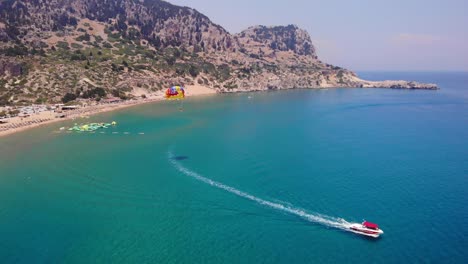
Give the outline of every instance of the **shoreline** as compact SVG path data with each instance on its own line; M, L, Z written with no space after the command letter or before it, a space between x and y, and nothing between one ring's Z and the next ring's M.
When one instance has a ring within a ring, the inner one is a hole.
M21 117L16 117L9 119L12 121L5 124L0 124L0 138L5 137L20 132L61 121L65 121L86 116L90 116L122 109L129 107L150 103L153 103L165 100L165 95L163 91L159 91L152 94L147 95L147 98L142 98L115 103L94 105L85 107L76 110L72 110L62 113L66 115L64 118L57 118L55 111L48 111L40 113L25 118L25 122ZM185 97L194 97L208 95L239 93L248 93L252 92L271 91L268 89L236 89L229 91L217 91L211 88L199 84L195 85L189 85L185 86ZM367 81L370 83L400 84L406 81L393 81L373 82ZM400 86L395 87L387 86L387 88L398 89L407 89L424 90L428 88L417 87L413 88L403 88ZM357 88L377 88L377 86L366 85L368 86L354 87ZM328 89L331 87L321 87L319 88L303 88L306 89ZM345 88L343 87L331 86L335 88ZM357 78L355 80L365 81ZM290 90L288 89L277 89L280 90ZM302 88L294 88L298 90Z
M53 111L47 111L23 118L17 117L9 119L12 121L5 124L0 124L0 138L24 131L42 126L86 116L93 116L102 113L109 112L135 106L163 101L165 100L164 93L162 92L158 92L148 96L148 98L128 101L124 101L119 103L103 104L85 107L76 110L72 110L64 113L67 117L61 118L56 117L56 113ZM192 97L218 94L215 90L204 86L196 85L189 85L185 87L186 93L186 97Z

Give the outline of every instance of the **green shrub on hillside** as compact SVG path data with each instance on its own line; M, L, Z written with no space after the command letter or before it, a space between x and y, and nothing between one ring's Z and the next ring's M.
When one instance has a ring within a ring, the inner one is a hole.
M108 42L104 42L103 47L104 48L110 49L114 47Z
M169 56L171 57L166 57L164 58L169 66L173 66L175 64L176 60L177 59L173 56Z
M86 41L90 41L90 37L91 37L88 33L84 33L86 34L79 36L76 38L74 39L77 41L81 42Z
M83 54L82 54L81 50L75 50L73 54L71 55L70 59L73 61L82 61L86 60L86 56Z
M228 83L227 82L224 86L225 88L230 89L234 89L238 88L238 85L232 82Z
M111 31L108 35L108 37L109 41L113 40L111 41L114 42L120 39L121 38L121 34L119 33L113 33Z
M100 36L99 35L95 35L94 37L96 42L99 43L101 43L103 40L104 39Z
M76 99L78 97L74 94L70 93L66 93L64 97L62 98L62 102L65 104L72 101Z
M9 94L5 94L2 96L0 96L0 106L10 105L9 104L9 99L10 95Z
M57 47L61 49L67 50L70 49L69 46L68 42L59 41L57 44Z
M223 64L219 66L217 70L218 70L217 78L222 81L224 81L230 78L231 76L230 69L229 65L225 64Z
M216 71L216 66L213 64L209 62L204 62L202 65L202 69L204 73L208 74L215 75Z
M82 49L83 47L84 46L77 43L72 43L71 46L72 48L77 49Z
M28 48L24 46L21 45L21 46L16 45L12 47L3 48L5 49L0 49L0 54L7 56L15 57L16 56L23 56L28 55Z
M196 77L199 75L200 71L198 67L194 65L190 65L189 69L189 73L191 76L195 78Z
M106 92L103 88L97 87L96 88L89 90L85 91L82 96L82 97L87 99L90 98L101 98L106 96Z

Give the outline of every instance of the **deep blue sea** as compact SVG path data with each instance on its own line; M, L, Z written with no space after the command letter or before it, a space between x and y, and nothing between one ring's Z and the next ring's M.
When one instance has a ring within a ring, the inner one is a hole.
M297 90L211 96L186 99L182 113L175 102L154 103L103 114L84 120L67 121L0 138L0 263L468 263L468 73L363 72L360 77L373 80L400 79L437 83L442 90L343 89ZM365 238L342 229L348 222L360 222L364 219L378 223L385 233L378 239ZM116 120L118 126L94 133L58 133L58 128L78 122L108 122Z

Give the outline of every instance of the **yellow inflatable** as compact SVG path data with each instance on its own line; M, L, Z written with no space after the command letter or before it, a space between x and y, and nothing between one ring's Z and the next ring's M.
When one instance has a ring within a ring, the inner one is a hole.
M185 91L183 87L179 86L174 86L166 90L166 96L165 94L166 99L171 100L181 100L185 98Z

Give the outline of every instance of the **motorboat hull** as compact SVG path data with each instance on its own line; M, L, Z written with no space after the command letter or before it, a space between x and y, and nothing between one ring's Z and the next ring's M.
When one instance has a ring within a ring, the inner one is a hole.
M380 229L372 229L364 227L363 225L358 223L353 223L355 224L352 224L348 227L351 232L358 234L375 238L378 238L381 234L385 233Z

